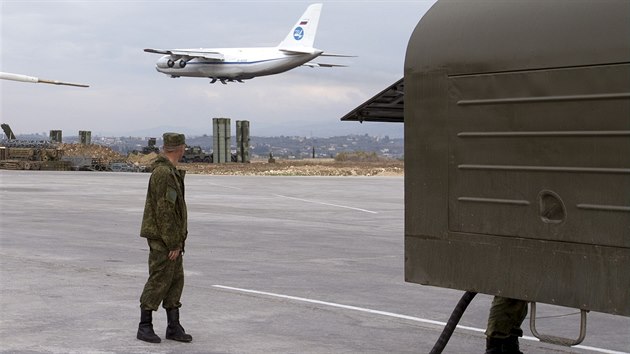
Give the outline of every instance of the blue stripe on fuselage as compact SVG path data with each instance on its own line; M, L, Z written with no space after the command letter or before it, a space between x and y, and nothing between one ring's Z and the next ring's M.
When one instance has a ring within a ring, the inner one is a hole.
M204 62L196 61L191 61L186 64L188 65L202 65L200 64L207 65L217 65L236 64L245 65L250 64L254 64L273 61L288 59L289 58L275 58L273 59L268 59L256 61L246 62L228 62L206 61L202 61Z

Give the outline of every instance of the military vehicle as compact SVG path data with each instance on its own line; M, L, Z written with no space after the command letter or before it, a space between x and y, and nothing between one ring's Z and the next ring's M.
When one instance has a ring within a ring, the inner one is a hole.
M140 167L135 165L134 164L122 161L119 161L115 162L111 162L109 166L109 170L113 172L140 172Z
M1 126L7 138L0 143L0 169L27 170L39 170L43 169L50 170L67 170L70 168L69 164L61 160L63 154L63 150L59 149L57 144L49 141L40 141L20 140L16 139L14 134L8 124L2 124Z
M149 138L147 145L148 146L143 147L142 152L142 154L159 153L159 149L156 145L156 138Z
M195 162L211 163L213 158L212 153L208 154L209 153L204 152L200 146L188 146L185 148L185 152L180 161L184 163Z
M621 0L600 1L438 1L420 21L409 40L404 67L405 183L405 278L408 282L521 299L532 303L531 320L532 332L542 340L563 345L576 345L584 338L587 310L630 317L630 158L630 2ZM539 335L535 330L535 302L580 309L582 313L582 331L576 340Z

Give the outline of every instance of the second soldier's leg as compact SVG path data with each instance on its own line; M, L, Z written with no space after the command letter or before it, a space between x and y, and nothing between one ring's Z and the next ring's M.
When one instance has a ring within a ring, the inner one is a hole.
M517 354L521 353L519 349L518 339L523 333L520 327L527 314L527 302L520 300L496 296L493 300L489 315L488 326L486 331L487 341L486 354L504 353Z

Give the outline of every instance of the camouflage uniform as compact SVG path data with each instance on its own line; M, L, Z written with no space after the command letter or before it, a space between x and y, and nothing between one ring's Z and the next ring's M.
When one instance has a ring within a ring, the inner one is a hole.
M503 297L495 296L492 303L489 316L487 329L485 333L487 337L498 338L506 338L512 336L520 337L524 334L520 326L526 317L528 309L528 304L526 301Z
M503 297L495 296L493 300L489 315L488 324L486 332L486 349L485 354L524 354L520 351L518 338L524 334L520 326L527 314L527 307L528 303L526 301Z
M164 156L159 156L153 165L153 171L149 182L140 236L147 238L150 249L149 260L149 276L140 299L142 310L158 311L160 302L165 309L177 308L181 307L180 299L184 283L183 261L180 255L174 262L168 259L169 251L180 249L183 255L184 247L187 236L187 211L184 192L184 181L185 171L179 170Z

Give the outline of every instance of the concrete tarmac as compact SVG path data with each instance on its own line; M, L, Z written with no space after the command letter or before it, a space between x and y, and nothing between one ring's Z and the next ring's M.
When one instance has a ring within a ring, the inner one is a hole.
M144 343L135 338L139 317L139 297L147 276L147 242L138 236L149 174L122 173L0 171L0 353L429 353L463 292L404 283L404 182L402 177L251 177L187 175L186 195L189 211L189 236L184 257L186 283L182 300L181 323L194 338L193 343L180 343L163 339L167 319L163 310L154 314L154 327L163 340L161 344ZM579 347L569 348L537 342L528 330L529 317L524 324L526 337L520 341L524 353L609 353L630 352L630 318L590 312L586 339ZM483 353L485 344L484 330L492 297L478 294L469 307L443 353ZM539 304L538 332L577 338L579 326L578 310Z

